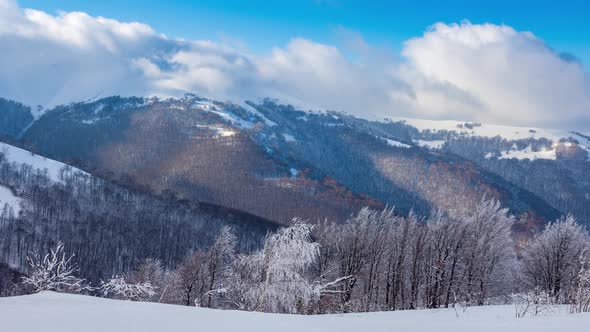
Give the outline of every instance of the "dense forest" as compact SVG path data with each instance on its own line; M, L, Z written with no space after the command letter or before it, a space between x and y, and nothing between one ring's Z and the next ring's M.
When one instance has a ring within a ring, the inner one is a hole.
M237 211L204 204L195 204L175 199L173 195L161 198L145 193L129 190L67 166L60 170L59 182L49 178L46 169L40 170L28 164L10 162L0 152L0 185L11 189L21 200L19 211L4 203L0 215L0 261L18 269L26 269L26 258L29 252L45 252L59 241L63 241L71 252L84 259L79 266L79 274L91 280L97 280L113 274L126 272L145 258L157 257L165 267L172 267L189 252L210 246L213 240L223 226L231 225L238 235L236 246L242 251L251 251L259 248L266 233L277 228L275 223Z

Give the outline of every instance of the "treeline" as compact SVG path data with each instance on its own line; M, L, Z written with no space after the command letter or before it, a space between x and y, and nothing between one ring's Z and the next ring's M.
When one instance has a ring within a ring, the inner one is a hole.
M267 232L276 229L277 225L263 219L233 211L158 198L151 195L134 192L79 171L67 167L61 170L58 179L50 179L47 171L34 168L30 165L9 162L4 154L0 152L0 185L11 189L22 200L19 209L4 203L0 208L0 262L24 273L28 272L26 257L31 252L46 252L62 240L69 251L79 258L78 276L96 282L112 275L125 273L131 270L146 258L157 257L165 269L174 268L183 257L196 249L210 247L223 226L231 225L237 234L236 245L240 253L259 249Z
M590 311L590 234L571 217L564 217L550 224L528 241L518 244L512 239L511 229L515 221L497 201L483 199L470 213L450 216L438 212L426 220L413 215L402 217L395 215L391 209L380 211L366 209L342 223L327 223L313 226L296 219L292 225L267 235L261 250L240 254L236 248L235 232L225 226L209 249L195 250L172 269L165 269L157 259L148 259L126 275L116 275L98 284L81 286L83 280L72 279L74 291L84 291L114 298L149 301L195 306L268 312L310 314L394 310L479 305L523 301L532 305L569 304L575 311ZM49 287L30 276L25 286L37 291L46 289L67 291L61 282ZM38 259L31 259L32 275L40 266L42 271L50 270ZM67 260L67 254L57 255L51 255Z

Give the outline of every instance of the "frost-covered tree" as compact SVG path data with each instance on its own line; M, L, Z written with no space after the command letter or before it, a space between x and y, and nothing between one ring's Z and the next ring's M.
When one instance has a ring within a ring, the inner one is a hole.
M571 298L576 283L576 279L583 267L580 259L590 249L590 236L587 230L576 222L575 217L567 216L547 225L544 230L523 246L522 256L523 276L527 288L539 288L554 297L560 302L564 302Z
M514 245L511 236L511 230L514 220L498 202L484 199L468 213L462 212L453 216L440 212L433 213L426 221L411 213L408 217L395 216L390 208L380 211L365 209L341 224L322 225L317 238L321 245L321 252L315 272L325 280L344 278L339 284L338 303L323 297L321 311L359 311L413 309L421 307L436 307L452 305L459 301L477 305L484 304L485 300L494 296L510 294L515 261Z
M235 272L238 279L232 283L232 287L238 287L232 292L240 297L235 300L243 309L280 313L293 313L304 312L308 306L319 297L319 290L306 276L306 270L317 258L319 251L319 245L311 240L310 235L313 227L296 218L290 227L282 228L274 234L268 236L265 242L263 250L249 255L242 255L237 259Z
M586 312L590 312L590 263L587 258L588 253L584 253L580 260L580 269L576 276L575 283L571 293L569 301L571 306L570 311L577 313Z
M211 307L214 294L221 294L225 293L227 285L225 284L231 272L230 265L235 256L236 237L229 226L224 226L221 230L216 240L207 253L207 261L206 265L208 277L207 278L207 289L203 299L200 302L208 307Z
M467 303L480 305L484 304L484 300L489 297L499 295L502 287L510 284L510 279L515 263L514 245L511 236L511 229L514 223L514 218L508 214L508 208L502 208L500 202L496 200L488 200L484 197L472 212L463 217L467 225L466 251L464 259L464 269L460 282L464 285L463 294Z
M126 300L139 301L145 301L157 294L149 282L137 283L130 283L122 276L116 276L102 283L99 289L101 294L105 297L109 297Z
M64 244L60 241L54 249L50 249L50 252L41 257L36 254L30 254L27 258L30 269L29 275L23 278L23 283L32 287L35 292L46 291L46 290L62 292L70 292L77 293L89 288L84 285L84 280L75 276L75 272L77 271L77 267L73 260L74 256L73 254L69 256L65 253Z
M461 287L461 285L458 280L464 265L464 259L467 242L467 238L468 224L463 220L459 218L453 218L446 216L443 212L438 211L429 218L427 224L428 231L427 242L424 254L426 283L424 298L424 304L428 307L435 308L443 305L446 307L453 303Z
M363 272L369 261L368 256L370 251L376 254L381 253L382 247L378 246L387 235L385 220L390 216L390 211L380 213L364 207L357 215L350 218L342 225L334 224L324 230L324 241L322 250L331 252L330 259L333 265L334 277L349 277L340 284L339 301L339 305L349 307L356 287L363 278ZM368 288L372 287L369 280Z
M148 258L140 264L131 272L126 275L125 280L130 283L135 284L149 284L153 289L156 294L147 298L150 301L159 301L166 292L168 288L168 284L165 282L166 276L166 271L163 269L161 261L157 259Z

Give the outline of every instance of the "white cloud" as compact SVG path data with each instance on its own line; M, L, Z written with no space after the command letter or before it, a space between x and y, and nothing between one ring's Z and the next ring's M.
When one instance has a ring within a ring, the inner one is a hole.
M584 129L589 124L590 96L590 80L580 64L557 54L531 33L517 31L507 26L462 24L456 25L436 24L421 36L406 42L401 57L383 53L365 42L359 34L344 28L339 29L341 35L349 39L348 47L357 54L344 53L340 48L294 37L285 47L277 47L263 55L253 55L244 50L213 41L186 41L167 38L142 23L127 23L77 12L62 12L52 15L35 10L19 8L13 0L0 0L0 90L3 96L33 104L50 105L88 99L98 95L179 95L185 92L194 92L208 97L238 100L269 96L324 108L341 110L360 116L381 118L395 116L443 119L475 120L501 124L513 124Z
M529 32L518 32L510 27L487 24L475 25L467 23L448 25L440 23L435 25L421 37L407 41L403 53L409 61L404 66L405 76L414 88L419 111L427 117L443 117L448 113L460 119L464 118L506 124L549 126L587 126L590 122L590 79L579 63L566 60Z

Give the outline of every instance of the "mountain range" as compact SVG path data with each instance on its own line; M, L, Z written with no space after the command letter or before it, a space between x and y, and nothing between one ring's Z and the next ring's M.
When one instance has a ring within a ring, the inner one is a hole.
M0 134L3 141L47 157L64 162L125 187L179 200L209 203L242 211L270 220L285 224L295 216L310 220L341 220L364 206L374 207L395 206L397 213L426 215L435 210L458 213L474 206L483 195L498 199L525 222L538 224L550 221L562 214L571 213L584 223L590 223L590 182L584 176L589 167L588 154L590 138L583 133L490 125L470 122L405 119L369 120L334 111L302 109L270 99L237 103L216 101L191 95L176 99L111 97L59 106L48 110L30 107L12 100L0 99Z

